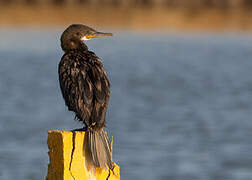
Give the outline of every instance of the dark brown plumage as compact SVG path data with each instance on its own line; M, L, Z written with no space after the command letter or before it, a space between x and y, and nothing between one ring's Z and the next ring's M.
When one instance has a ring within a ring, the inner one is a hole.
M87 131L85 139L87 139L87 144L86 151L90 157L90 163L96 166L106 169L107 167L111 169L113 168L113 164L109 146L108 139L104 132L106 113L110 95L110 84L103 65L100 59L93 52L88 50L88 48L83 41L92 38L102 36L110 36L113 34L97 32L93 29L81 24L76 24L68 27L63 33L61 37L61 46L65 53L60 61L58 70L60 86L62 94L69 111L75 112L77 119L85 124Z

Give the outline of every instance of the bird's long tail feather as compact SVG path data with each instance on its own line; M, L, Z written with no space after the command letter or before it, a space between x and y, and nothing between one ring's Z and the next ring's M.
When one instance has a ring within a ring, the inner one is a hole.
M103 129L99 131L90 131L86 132L85 139L86 143L85 141L86 146L84 148L85 155L89 164L104 169L110 168L108 169L113 169L113 163L111 155L110 147L109 145L108 138Z

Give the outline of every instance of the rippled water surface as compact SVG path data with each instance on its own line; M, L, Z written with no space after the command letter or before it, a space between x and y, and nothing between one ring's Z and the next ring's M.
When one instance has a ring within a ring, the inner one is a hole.
M252 93L252 36L237 34L205 34L161 33L147 33L143 35L136 33L117 32L113 38L94 40L88 42L89 48L93 50L102 58L111 83L111 99L107 118L109 133L114 136L114 160L121 166L121 179L170 180L247 180L252 178ZM75 121L73 113L68 112L61 96L58 83L57 66L62 54L59 45L60 30L6 30L0 30L0 168L0 180L41 180L46 176L48 159L47 152L47 130L58 129L73 129L82 125Z

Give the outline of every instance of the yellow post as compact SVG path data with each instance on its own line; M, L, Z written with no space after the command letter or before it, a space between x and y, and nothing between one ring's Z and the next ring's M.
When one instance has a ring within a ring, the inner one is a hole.
M103 170L100 168L96 168L92 170L86 165L85 158L83 154L83 150L84 138L85 132L81 132L61 131L56 130L54 131L48 131L48 139L47 144L48 142L49 153L48 151L50 162L48 166L48 172L46 180L120 180L120 173L119 166L115 164L115 167L113 171L109 170ZM111 148L112 146L112 140L111 142Z

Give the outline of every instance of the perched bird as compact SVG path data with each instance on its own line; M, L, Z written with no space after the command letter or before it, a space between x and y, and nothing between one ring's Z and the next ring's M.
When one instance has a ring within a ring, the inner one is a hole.
M61 45L62 49L65 53L61 59L58 67L59 81L62 94L69 111L73 111L75 114L77 119L85 124L83 130L87 131L85 137L86 141L86 155L89 156L89 163L95 167L99 167L105 169L113 169L113 163L108 140L104 130L106 113L110 95L110 84L101 60L96 56L94 52L90 51L84 42L93 38L107 36L112 36L112 34L99 32L87 26L80 24L73 24L66 29L61 36Z

